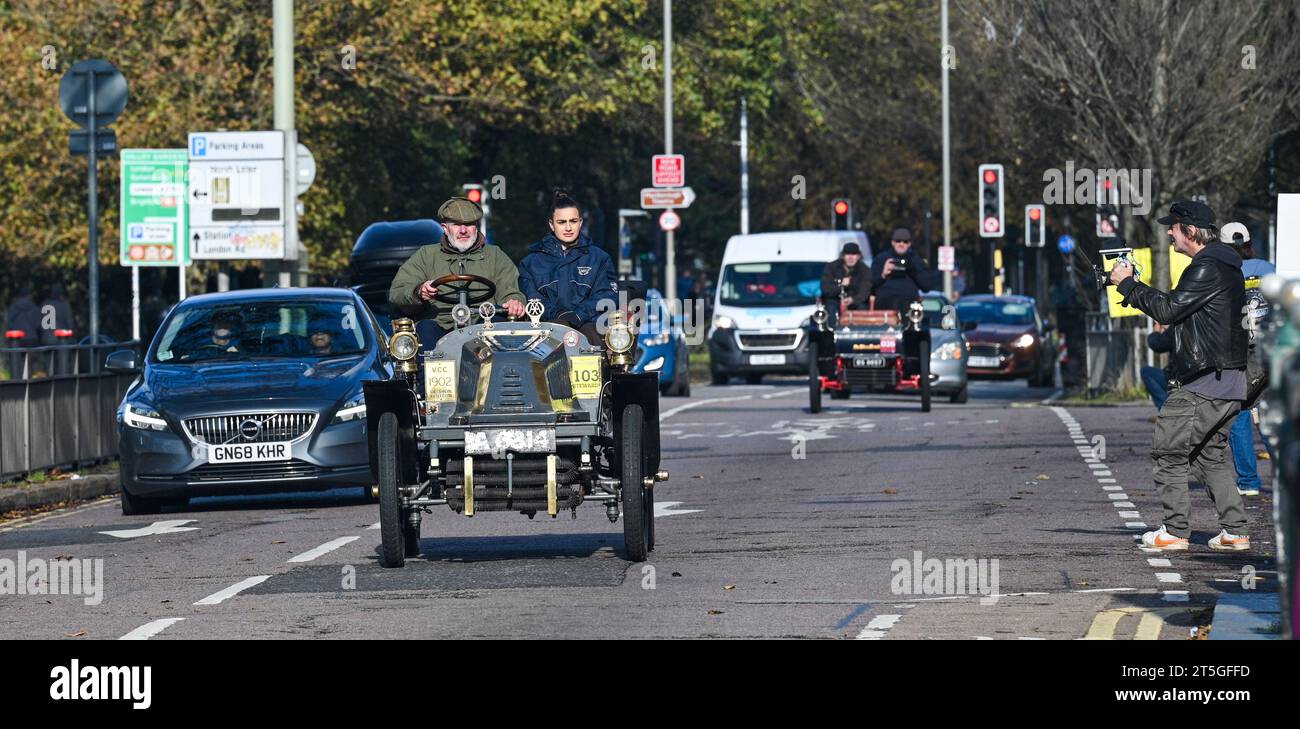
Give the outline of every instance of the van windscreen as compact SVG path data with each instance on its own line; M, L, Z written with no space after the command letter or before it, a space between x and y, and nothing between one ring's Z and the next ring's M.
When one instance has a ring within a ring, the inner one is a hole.
M723 269L720 286L720 304L728 306L751 307L784 307L814 304L820 293L820 275L826 263L814 261L779 261L729 264Z

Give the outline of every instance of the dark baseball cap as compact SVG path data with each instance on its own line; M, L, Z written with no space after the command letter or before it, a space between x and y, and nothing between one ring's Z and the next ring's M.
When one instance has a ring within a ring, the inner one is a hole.
M847 242L842 248L841 255L848 254L852 254L861 255L861 250L859 245L855 242Z
M1214 211L1207 204L1192 200L1174 201L1167 215L1158 219L1160 225L1185 224L1204 229L1212 229L1216 227Z
M904 227L895 229L890 240L905 241L910 242L912 238L910 230Z

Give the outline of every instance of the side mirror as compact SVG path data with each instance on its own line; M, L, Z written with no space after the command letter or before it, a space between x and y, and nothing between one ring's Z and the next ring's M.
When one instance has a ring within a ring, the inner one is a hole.
M978 322L968 321L962 323L962 331L972 331L978 327Z
M135 352L131 350L119 350L111 353L106 357L105 367L108 371L118 374L138 374L140 371L140 365Z

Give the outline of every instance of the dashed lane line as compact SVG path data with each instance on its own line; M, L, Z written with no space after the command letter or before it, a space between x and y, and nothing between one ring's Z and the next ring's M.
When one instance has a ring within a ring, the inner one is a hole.
M185 619L183 618L166 618L153 621L137 628L122 636L119 640L147 640L155 636L168 627Z
M192 605L199 606L209 606L219 604L247 589L251 588L269 579L271 575L262 575L248 578L196 602Z
M288 560L289 563L299 563L308 562L361 538L358 536L345 536L328 542L308 551L298 555Z

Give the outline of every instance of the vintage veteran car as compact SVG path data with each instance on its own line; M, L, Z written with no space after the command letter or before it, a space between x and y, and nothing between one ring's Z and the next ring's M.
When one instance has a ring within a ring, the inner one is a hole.
M654 547L654 484L669 477L659 468L658 373L631 373L636 321L628 322L625 311L610 312L604 350L567 325L543 322L541 301L527 302L528 322L496 322L495 287L488 278L453 273L433 281L443 302L452 303L456 328L424 352L409 319L395 319L389 349L397 361L393 379L366 383L365 398L371 466L379 483L381 560L385 567L402 567L407 557L418 555L422 514L442 504L467 517L490 511L517 511L531 518L540 512L554 516L588 502L603 505L612 524L622 517L626 558L641 562ZM633 299L644 298L644 284L623 284ZM479 323L470 324L476 303Z
M896 310L848 310L843 299L838 312L830 311L820 302L810 319L809 328L810 363L809 370L809 407L813 414L822 410L822 392L829 392L834 399L846 399L854 392L872 392L879 391L920 394L922 412L929 412L935 377L931 374L931 334L929 318L921 301L911 302L905 318ZM953 314L949 306L943 313L944 318Z

